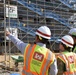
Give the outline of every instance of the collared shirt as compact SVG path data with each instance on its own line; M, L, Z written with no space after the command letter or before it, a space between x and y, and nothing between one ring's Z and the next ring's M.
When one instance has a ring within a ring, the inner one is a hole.
M17 38L10 34L8 37L9 37L9 38L15 45L22 53L23 55L24 53L25 48L28 44L29 43L25 43ZM57 67L57 61L55 57L54 61L50 67L49 71L49 75L57 75L58 70ZM36 44L42 47L46 47L46 45L42 43L38 43Z

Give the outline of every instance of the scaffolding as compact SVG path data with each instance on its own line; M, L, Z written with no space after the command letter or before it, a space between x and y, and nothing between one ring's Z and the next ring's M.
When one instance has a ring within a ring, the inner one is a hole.
M41 26L45 25L49 27L52 33L50 41L51 41L51 50L55 50L54 51L58 50L58 44L56 44L56 41L62 37L63 36L67 34L68 34L69 29L75 27L76 27L75 15L76 13L76 8L75 6L76 2L75 2L68 0L0 0L0 28L1 26L0 31L0 36L1 34L0 41L1 41L0 44L1 50L4 55L5 53L5 61L7 61L6 56L7 58L7 53L9 56L9 62L11 58L10 59L11 55L11 54L16 53L20 53L20 52L13 44L10 40L6 40L6 36L5 31L8 26L9 30L12 26L12 28L17 28L18 36L18 38L25 42L32 42L30 43L34 42L35 34L36 29ZM17 18L6 17L6 5L8 5L8 9L10 5L16 6L17 8ZM9 63L9 67L10 66L10 62ZM74 21L73 19L74 17Z

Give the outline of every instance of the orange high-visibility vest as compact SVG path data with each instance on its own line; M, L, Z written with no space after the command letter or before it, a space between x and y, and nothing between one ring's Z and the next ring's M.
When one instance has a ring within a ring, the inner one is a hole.
M55 56L49 49L41 47L40 46L35 44L33 45L28 44L28 45L25 50L24 55L24 65L22 73L22 75L48 75L48 71L50 66L54 61Z
M74 54L71 52L72 53L66 52L62 52L61 54L56 57L63 61L66 65L66 72L63 73L63 75L76 75L76 71L75 62Z

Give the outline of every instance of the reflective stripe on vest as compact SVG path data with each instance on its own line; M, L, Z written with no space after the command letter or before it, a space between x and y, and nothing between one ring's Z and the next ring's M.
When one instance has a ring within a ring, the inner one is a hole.
M70 66L72 63L71 64L69 60L71 60L69 58L70 54L65 53L67 54L64 53L58 56L58 58L62 60L66 65L66 67L67 71L62 74L65 75L75 75L75 71L74 73L75 69L74 71L72 67L71 69ZM73 55L72 53L71 55ZM73 64L74 64L74 63L73 62Z
M25 52L26 54L29 48L30 48L30 44L28 44L26 48L24 49L26 49L24 53L24 59L24 60L28 60L26 59L26 55ZM27 67L29 65L25 62L27 61L24 61L25 64L23 65Z
M55 58L54 54L53 54L48 50L46 54L46 57L52 60L50 60L50 61L45 59L41 69L40 72L41 70L40 75L47 75L46 72L49 68L49 67L52 63L54 60L54 56ZM47 63L46 64L46 62L47 62Z
M35 48L39 45L33 44L35 45L31 45L29 44L26 48L24 55L24 65L22 73L22 75L47 75L47 71L48 71L50 65L53 63L55 55L51 52L49 52L51 51L45 48L46 50L46 56L44 57L46 57L42 62L42 66L39 67L41 67L39 71L39 72L38 74L35 70L34 72L30 70L31 63L30 63L32 59L33 55L35 51ZM49 59L51 60L46 60ZM26 59L26 57L27 57L27 58Z

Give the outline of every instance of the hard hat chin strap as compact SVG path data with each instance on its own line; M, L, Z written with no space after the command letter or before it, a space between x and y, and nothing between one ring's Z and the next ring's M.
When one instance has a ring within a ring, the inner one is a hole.
M42 38L43 37L39 36L39 40L42 40Z

